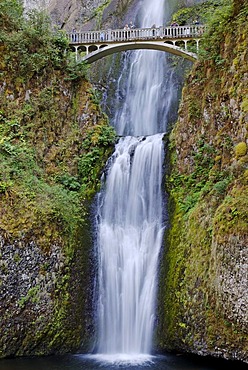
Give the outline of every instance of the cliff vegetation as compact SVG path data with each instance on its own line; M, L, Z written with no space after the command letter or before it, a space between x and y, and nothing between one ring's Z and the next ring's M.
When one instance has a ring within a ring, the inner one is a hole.
M248 1L232 1L224 1L214 10L214 1L209 1L213 12L205 18L208 22L208 30L201 44L202 49L200 59L194 66L188 77L183 91L178 120L169 137L168 159L170 163L166 179L166 185L169 196L170 225L167 230L165 240L165 264L161 284L164 319L160 327L160 347L169 349L240 360L248 363L248 343L247 339L248 317L247 313L248 299L247 283L248 241L248 185L248 152L247 148L248 140L247 132L248 124L248 56L247 52L248 16ZM188 8L173 17L177 19L190 14Z
M0 4L0 247L1 322L0 343L0 357L19 355L61 353L76 349L87 342L92 323L90 317L89 292L82 288L91 284L90 275L90 257L91 236L88 222L89 214L87 206L99 187L99 180L102 169L113 148L115 133L108 123L107 117L101 112L95 92L87 79L87 69L85 65L76 65L70 54L66 38L62 33L51 31L49 20L42 12L32 11L24 17L21 2L4 0Z

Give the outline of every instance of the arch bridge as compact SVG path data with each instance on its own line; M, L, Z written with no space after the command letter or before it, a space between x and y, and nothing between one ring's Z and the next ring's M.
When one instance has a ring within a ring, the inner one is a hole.
M108 55L121 51L139 49L148 49L159 50L183 57L191 61L195 61L197 58L197 53L199 49L199 43L202 36L206 29L205 25L189 25L185 26L156 27L148 28L141 28L108 30L73 32L67 33L67 37L70 45L75 52L77 61L79 57L79 53L84 52L84 56L80 57L80 61L85 61L88 63L92 63ZM187 47L194 45L195 52L189 51Z

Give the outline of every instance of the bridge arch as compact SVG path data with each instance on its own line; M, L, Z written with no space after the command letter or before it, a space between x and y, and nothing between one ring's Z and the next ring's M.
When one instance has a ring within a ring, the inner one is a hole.
M184 58L189 60L193 62L197 59L197 54L190 52L175 45L170 43L164 42L157 42L140 41L136 42L129 42L117 44L112 44L105 46L103 46L92 52L86 55L82 59L80 59L90 64L107 56L115 53L130 50L144 49L151 50L156 50L170 53Z

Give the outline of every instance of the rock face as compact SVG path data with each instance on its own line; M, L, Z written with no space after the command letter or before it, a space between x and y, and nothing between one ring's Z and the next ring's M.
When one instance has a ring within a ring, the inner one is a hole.
M25 0L23 2L25 9L38 9L47 11L51 16L53 23L57 25L60 28L70 31L73 29L84 30L92 30L99 29L103 25L106 27L110 26L116 28L123 27L124 22L122 20L127 10L131 11L130 7L132 3L135 3L135 0L64 0L40 0L36 1L32 0Z
M51 15L53 22L62 28L66 27L67 31L80 25L81 26L92 17L94 10L106 3L106 0L87 0L83 1L79 0L61 0L63 1L55 0L40 0L36 1L32 0L24 0L23 4L24 4L25 9L29 10L33 9L44 10L48 12Z
M47 320L53 322L54 296L54 289L66 273L65 266L65 257L60 246L53 245L48 253L43 253L39 246L35 245L34 242L27 243L25 241L8 242L1 237L1 280L2 284L1 297L1 321L5 328L4 332L1 336L1 353L7 355L20 355L30 351L27 336L33 341L32 347L35 347L44 336ZM33 332L39 333L37 336Z
M248 363L248 268L248 210L247 143L248 111L247 88L248 75L247 32L247 24L244 17L247 2L234 1L234 8L225 8L227 18L219 27L210 29L205 44L209 54L196 63L185 85L177 123L170 136L169 173L166 181L170 199L170 226L166 233L164 270L161 282L163 309L159 311L164 318L161 323L159 339L163 347L200 354L241 360Z

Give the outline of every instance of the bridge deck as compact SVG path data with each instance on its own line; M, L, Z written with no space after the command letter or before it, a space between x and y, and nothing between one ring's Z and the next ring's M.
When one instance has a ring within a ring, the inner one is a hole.
M178 40L200 38L205 31L205 25L188 25L186 26L177 26L150 28L137 28L125 30L125 29L91 31L75 32L71 32L67 33L67 37L71 45L90 45L102 43L117 43L130 41L151 40L163 40Z

